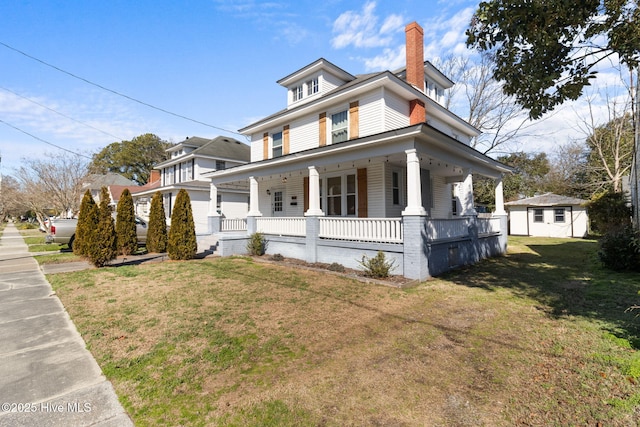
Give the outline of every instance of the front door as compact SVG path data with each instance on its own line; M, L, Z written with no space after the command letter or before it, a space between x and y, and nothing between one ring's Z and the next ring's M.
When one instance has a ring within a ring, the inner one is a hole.
M272 211L272 216L284 216L284 208L285 204L284 197L284 190L273 190L271 195L272 201L271 199Z

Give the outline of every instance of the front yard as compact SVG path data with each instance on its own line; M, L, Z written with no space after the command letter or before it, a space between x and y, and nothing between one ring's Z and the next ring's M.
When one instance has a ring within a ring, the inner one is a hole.
M524 238L511 238L509 255L466 268L406 290L363 283L337 275L257 262L247 257L156 263L51 275L47 276L137 426L176 425L280 426L321 425L439 426L588 425L625 426L640 423L640 318L624 309L640 301L638 275L614 273L601 269L595 256L595 241Z

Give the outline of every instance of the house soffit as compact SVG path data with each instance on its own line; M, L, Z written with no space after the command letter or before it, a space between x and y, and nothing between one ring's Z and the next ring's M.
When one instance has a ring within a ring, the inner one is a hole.
M221 171L210 172L202 174L202 178L210 178L215 184L256 176L305 169L309 166L325 166L341 162L351 162L356 163L376 158L396 164L401 164L406 158L403 150L417 148L422 158L422 167L429 168L429 158L442 162L439 167L443 174L446 169L450 169L447 174L452 175L461 173L461 167L468 167L479 173L495 177L512 169L468 146L425 124L419 124L399 129L344 142L302 151L276 158L254 162ZM434 163L431 168L436 170L438 166Z

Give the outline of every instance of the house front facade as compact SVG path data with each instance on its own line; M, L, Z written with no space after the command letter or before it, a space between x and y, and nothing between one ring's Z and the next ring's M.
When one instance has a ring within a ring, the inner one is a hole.
M470 147L471 140L479 131L443 106L443 92L454 84L423 57L423 32L418 24L407 25L407 67L400 70L353 75L322 58L279 80L287 94L286 108L240 130L251 139L251 162L231 169L204 174L211 180L211 201L221 186L248 183L250 192L246 232L229 233L226 222L220 219L210 204L211 228L218 232L217 251L223 255L243 252L247 234L258 231L267 235L269 252L324 263L336 262L355 268L363 255L372 256L380 249L399 266L394 273L417 279L424 279L453 267L506 251L506 219L502 203L502 173L511 172L509 168ZM478 219L474 208L472 181L473 172L496 179L497 216Z
M169 224L176 195L182 188L189 193L196 232L199 236L212 233L209 227L210 189L209 180L202 178L202 174L223 170L247 163L250 158L250 149L248 145L229 137L220 136L212 139L197 137L191 137L167 149L169 159L155 166L153 175L156 179L153 184L132 194L136 208L141 216L145 218L144 212L148 215L152 196L157 191L162 192L165 213ZM217 214L225 218L246 219L248 207L248 184L222 185L213 202Z

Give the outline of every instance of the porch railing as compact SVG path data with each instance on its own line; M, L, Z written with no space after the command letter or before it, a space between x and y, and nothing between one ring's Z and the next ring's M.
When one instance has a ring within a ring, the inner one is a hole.
M387 243L403 243L403 232L402 219L398 218L338 218L324 217L319 219L319 237L323 238L356 241L361 241Z
M256 221L257 231L266 234L289 236L306 236L306 218L302 217L259 217Z
M478 234L486 234L501 233L501 223L500 218L477 218Z
M246 218L237 218L231 219L223 218L221 221L221 231L242 231L247 230L247 222Z
M432 241L445 239L465 237L469 235L469 220L466 218L455 218L453 219L427 219L427 234Z

